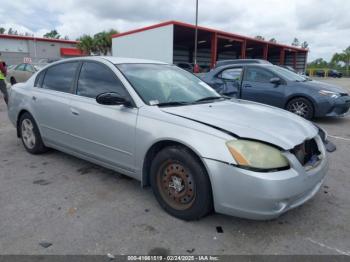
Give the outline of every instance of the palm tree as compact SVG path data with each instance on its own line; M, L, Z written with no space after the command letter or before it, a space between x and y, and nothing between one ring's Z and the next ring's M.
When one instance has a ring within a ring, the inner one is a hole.
M104 31L97 33L92 37L89 35L84 35L77 39L79 42L77 46L80 50L89 55L93 54L91 53L96 53L100 55L107 55L111 53L112 39L112 35L117 34L118 34L118 31L113 29L108 30L110 31Z
M264 40L266 39L262 36L261 35L257 35L256 37L255 35L255 39L260 40Z
M292 44L290 45L295 46L296 46L296 47L300 45L299 40L296 38L294 38Z
M108 31L109 32L103 31L98 33L94 35L94 40L95 46L97 50L100 54L106 55L110 53L111 53L112 40L112 36L113 34L117 34L119 32L116 30L112 29Z
M59 39L61 37L59 33L58 34L57 30L53 29L55 30L52 30L43 35L44 38L46 38Z
M307 41L303 41L305 42L302 42L301 47L302 48L307 49L309 45Z
M79 42L77 45L78 49L87 54L87 55L91 55L92 53L96 51L94 40L91 36L87 35L84 35L77 39Z

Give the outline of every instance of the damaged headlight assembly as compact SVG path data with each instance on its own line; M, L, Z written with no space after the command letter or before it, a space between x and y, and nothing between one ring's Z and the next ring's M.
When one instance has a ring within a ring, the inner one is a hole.
M280 170L284 170L289 168L289 163L287 159L278 148L272 146L261 142L241 139L228 141L226 144L231 154L237 163L238 167L255 171L262 172L267 172Z

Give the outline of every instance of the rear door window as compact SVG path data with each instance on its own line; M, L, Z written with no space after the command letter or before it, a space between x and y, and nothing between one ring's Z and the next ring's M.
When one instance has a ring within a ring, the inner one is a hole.
M35 70L33 66L29 64L26 64L26 66L25 71L32 72L32 73L36 71Z
M79 62L71 62L67 63L60 63L60 64L49 67L46 71L42 87L45 89L48 89L67 93L71 92L73 83L77 68L78 68Z
M22 64L18 65L15 69L15 70L20 71L25 71L25 64Z
M83 96L91 98L96 98L100 94L107 92L114 92L118 93L122 96L128 96L128 94L120 80L117 77L114 72L104 65L99 63L93 62L84 62L81 69L78 81L77 90L77 95Z

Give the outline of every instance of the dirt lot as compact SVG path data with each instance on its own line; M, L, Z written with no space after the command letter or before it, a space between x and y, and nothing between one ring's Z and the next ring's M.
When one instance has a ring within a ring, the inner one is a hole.
M331 139L339 149L330 156L331 160L330 171L323 187L315 197L303 206L291 211L275 220L262 222L252 221L216 214L194 222L186 222L173 218L162 211L149 189L142 189L137 181L125 177L111 171L56 151L38 156L28 154L24 149L7 117L6 107L1 99L0 109L0 254L146 254L150 253L173 254L343 254L350 255L350 158L350 117L335 119L321 119L316 121L332 135ZM350 88L350 79L328 80ZM223 233L217 233L217 227L222 227ZM47 248L43 242L53 244Z

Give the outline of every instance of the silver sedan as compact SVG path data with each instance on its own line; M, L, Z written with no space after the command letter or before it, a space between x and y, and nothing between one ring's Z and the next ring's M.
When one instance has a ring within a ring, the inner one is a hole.
M150 185L160 205L173 216L187 220L199 219L213 211L220 213L252 219L270 219L302 204L314 196L320 188L328 168L327 157L319 129L310 122L286 111L257 103L223 97L195 76L173 65L152 61L110 57L88 57L71 59L50 64L35 74L25 83L15 84L11 91L9 102L9 117L15 126L26 150L34 155L45 152L51 147L111 169L136 179L144 186Z

